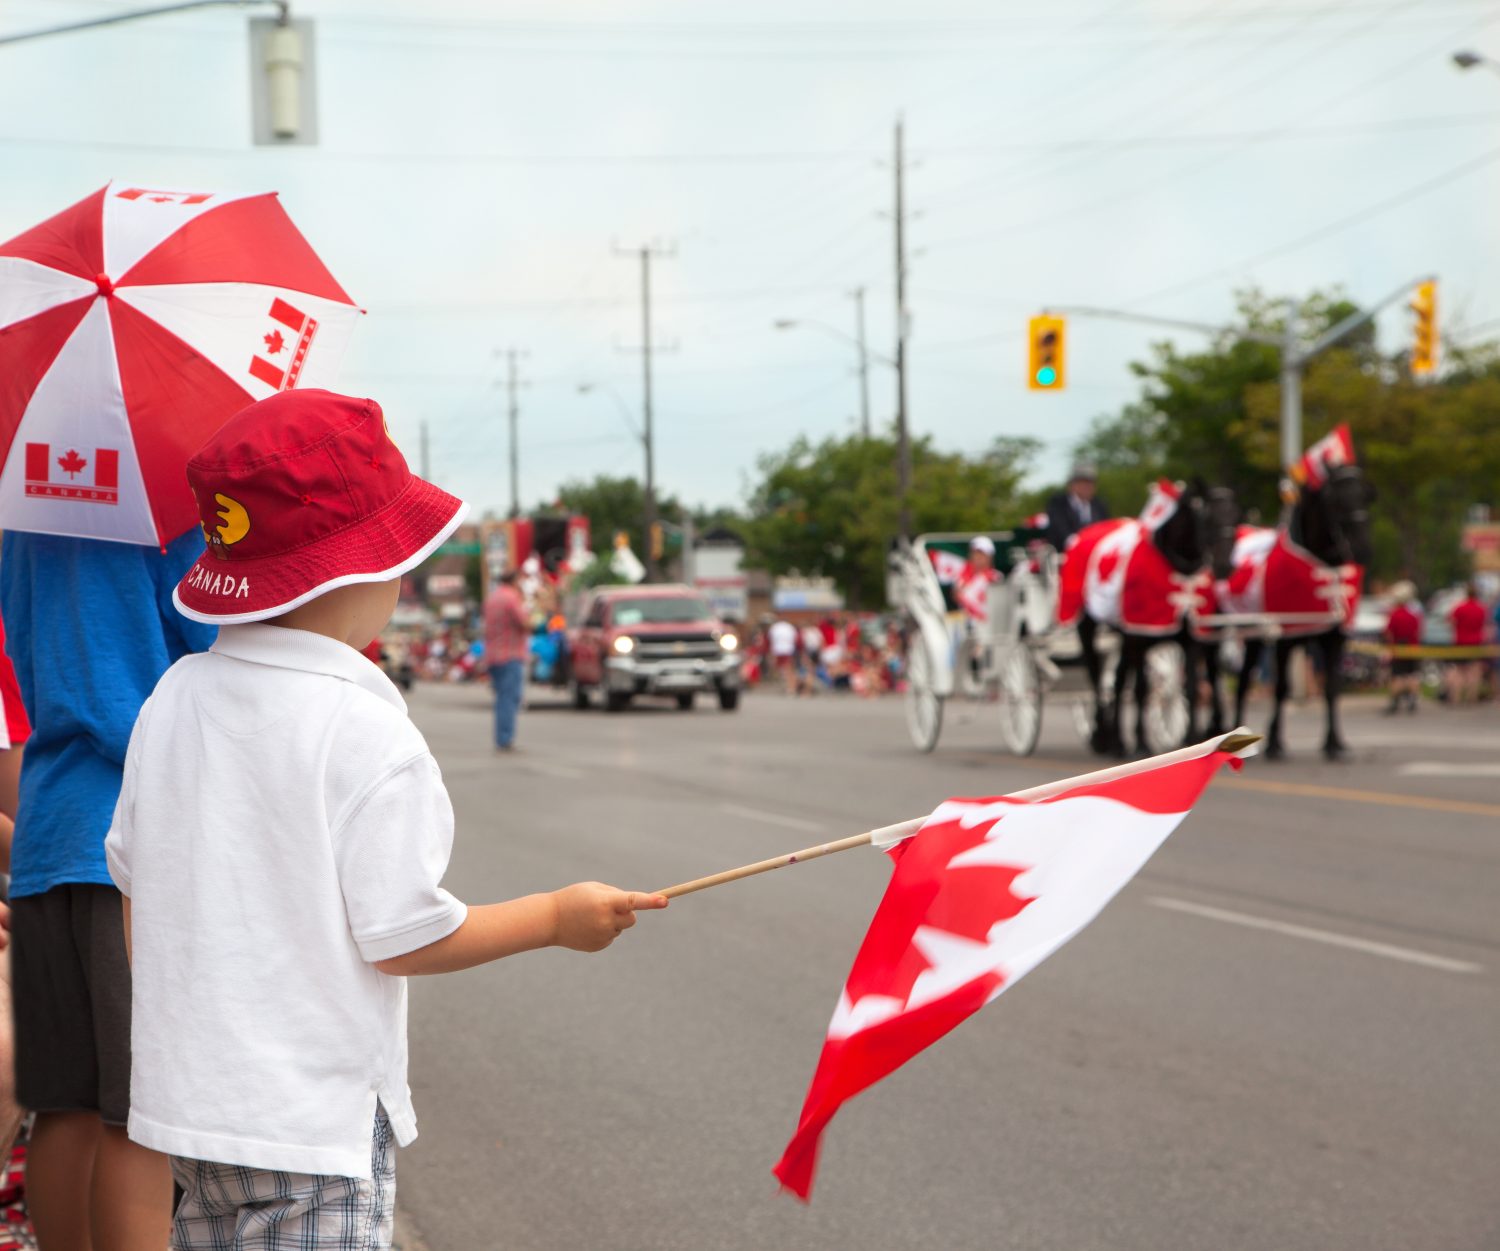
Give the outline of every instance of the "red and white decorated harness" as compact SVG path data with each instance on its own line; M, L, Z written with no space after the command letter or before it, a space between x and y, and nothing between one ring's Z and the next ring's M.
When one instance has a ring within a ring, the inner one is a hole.
M1206 570L1184 575L1176 571L1154 543L1155 532L1178 511L1183 487L1163 479L1155 485L1139 518L1104 521L1085 527L1069 542L1062 565L1059 593L1059 622L1065 626L1076 625L1085 611L1094 620L1131 634L1168 636L1178 633L1184 622L1213 609L1212 574Z
M1218 612L1237 615L1292 616L1324 615L1324 622L1276 622L1283 637L1303 637L1322 633L1335 625L1346 633L1352 629L1362 589L1364 569L1356 564L1329 565L1293 541L1287 530L1244 526L1238 529L1229 578L1216 582L1215 591ZM1348 424L1342 424L1308 448L1290 474L1299 485L1319 489L1327 484L1334 469L1356 463L1352 436Z
M1268 617L1322 614L1331 619L1324 622L1281 622L1279 634L1290 638L1319 634L1335 625L1347 633L1352 628L1362 588L1364 568L1351 564L1330 566L1293 541L1285 529L1240 527L1232 554L1230 578L1219 581L1215 587L1218 611L1228 614L1264 615Z

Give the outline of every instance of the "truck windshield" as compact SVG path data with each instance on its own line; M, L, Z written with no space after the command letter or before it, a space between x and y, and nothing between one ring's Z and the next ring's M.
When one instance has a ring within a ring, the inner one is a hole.
M645 624L692 623L712 620L713 615L704 599L697 597L644 597L637 599L624 599L615 601L612 606L612 623L617 626L629 626Z

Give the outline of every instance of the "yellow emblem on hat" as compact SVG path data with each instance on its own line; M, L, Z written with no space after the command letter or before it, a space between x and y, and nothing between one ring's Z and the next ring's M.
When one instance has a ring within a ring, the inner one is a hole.
M247 511L239 502L221 493L216 493L213 499L221 506L217 515L222 519L220 524L215 527L218 542L225 546L233 545L245 537L251 527ZM209 535L210 542L215 541L215 535Z

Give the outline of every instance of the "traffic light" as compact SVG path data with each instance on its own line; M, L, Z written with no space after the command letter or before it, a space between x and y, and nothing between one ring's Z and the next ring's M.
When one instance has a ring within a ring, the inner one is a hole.
M1064 388L1066 379L1065 360L1065 345L1066 323L1062 317L1044 315L1030 318L1028 342L1029 350L1028 387L1033 390L1057 391Z
M650 527L649 542L649 551L650 559L654 561L660 561L664 554L664 531L661 522L653 522Z
M1437 352L1437 286L1436 281L1428 281L1419 285L1410 307L1415 314L1414 335L1410 364L1411 372L1414 376L1426 376L1435 372Z

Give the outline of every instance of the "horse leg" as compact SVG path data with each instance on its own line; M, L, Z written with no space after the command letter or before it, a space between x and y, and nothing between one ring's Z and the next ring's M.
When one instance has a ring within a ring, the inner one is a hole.
M1245 725L1244 713L1249 687L1262 656L1264 645L1260 639L1252 639L1245 642L1238 678L1235 705L1234 721L1236 726Z
M1199 658L1198 645L1185 630L1179 639L1184 655L1184 680L1188 701L1188 716L1186 733L1182 745L1186 746L1198 742L1198 723L1199 689L1198 664Z
M1340 733L1338 718L1338 700L1341 682L1341 666L1345 640L1342 631L1335 629L1323 636L1320 642L1323 651L1324 665L1326 717L1326 731L1324 749L1325 757L1331 760L1342 759L1347 753L1347 746Z
M1096 623L1085 614L1080 617L1078 628L1080 645L1093 699L1093 714L1094 728L1089 747L1097 754L1104 754L1108 751L1107 730L1102 685L1102 663L1096 640Z
M1126 689L1134 671L1139 669L1139 657L1136 651L1136 640L1125 634L1122 638L1114 679L1111 706L1109 712L1108 751L1121 759L1128 754L1122 725L1123 719L1123 701Z
M1150 692L1150 674L1147 662L1154 640L1144 639L1139 642L1135 658L1136 664L1134 679L1135 726L1134 743L1136 753L1140 755L1149 754L1148 735L1146 726L1147 708Z
M1274 703L1272 719L1268 730L1266 755L1267 759L1282 759L1285 754L1282 738L1282 720L1284 707L1290 691L1290 664L1293 642L1283 638L1276 641L1274 659Z
M1204 667L1204 679L1209 689L1209 722L1206 728L1206 738L1226 733L1221 685L1221 667L1220 644L1217 640L1208 640L1201 644Z

